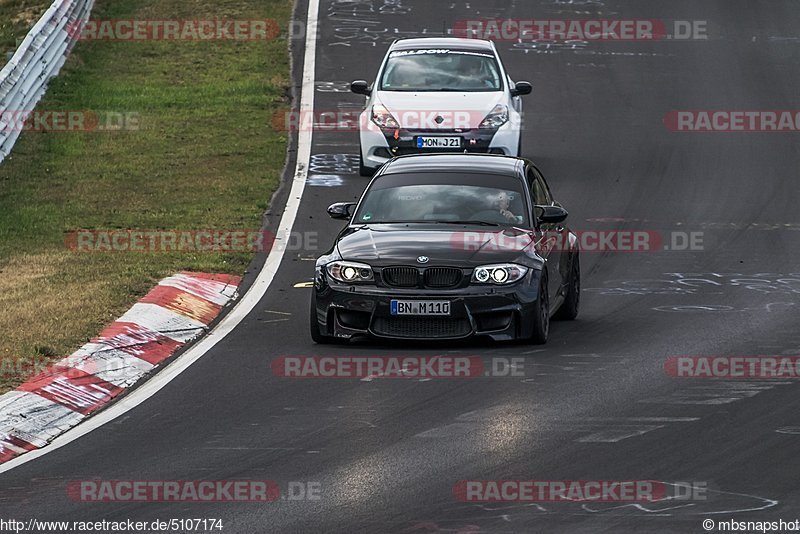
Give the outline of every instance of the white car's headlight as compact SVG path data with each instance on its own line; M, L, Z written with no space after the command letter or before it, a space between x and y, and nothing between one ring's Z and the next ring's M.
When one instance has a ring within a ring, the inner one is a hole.
M369 265L360 263L343 261L335 261L326 266L327 273L334 279L340 282L347 283L374 281L374 277L372 269Z
M528 268L517 264L498 264L494 265L487 265L478 267L473 271L472 283L503 285L513 283L521 279L526 275Z
M498 104L493 109L480 124L478 128L489 128L494 129L498 128L509 121L509 114L508 107L503 104Z
M399 124L386 107L380 104L377 104L372 107L371 120L377 125L382 128L391 129L396 129L400 127Z

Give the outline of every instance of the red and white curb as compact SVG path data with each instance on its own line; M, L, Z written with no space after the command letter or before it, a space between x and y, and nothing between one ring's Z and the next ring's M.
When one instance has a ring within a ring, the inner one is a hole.
M77 424L131 386L182 346L202 335L224 307L236 297L240 276L183 272L164 279L120 318L102 331L100 335L46 371L30 379L15 390L0 396L0 464L26 452L43 447L53 439Z

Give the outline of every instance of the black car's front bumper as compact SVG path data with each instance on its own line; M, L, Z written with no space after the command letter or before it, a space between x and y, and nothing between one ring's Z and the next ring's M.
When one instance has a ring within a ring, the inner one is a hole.
M474 336L488 336L495 340L528 339L531 335L531 327L536 309L538 273L529 272L524 279L508 287L494 286L474 286L446 291L415 289L400 289L361 285L318 285L313 289L316 293L316 312L321 334L342 339L364 335L393 339L459 339ZM399 316L391 314L391 300L450 301L450 316L409 315Z

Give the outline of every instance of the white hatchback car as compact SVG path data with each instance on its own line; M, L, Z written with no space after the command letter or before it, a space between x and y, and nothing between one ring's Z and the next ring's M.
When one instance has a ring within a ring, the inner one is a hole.
M522 95L531 93L531 84L523 81L514 83L508 75L493 43L485 40L450 38L421 38L398 40L393 43L383 61L374 85L362 80L352 82L351 91L367 96L366 108L360 117L360 174L368 177L392 157L420 153L463 152L499 154L510 156L521 156Z

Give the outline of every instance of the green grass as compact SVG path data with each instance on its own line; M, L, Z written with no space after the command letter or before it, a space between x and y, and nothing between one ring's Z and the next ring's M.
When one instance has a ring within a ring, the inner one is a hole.
M80 42L37 109L137 113L139 130L108 132L25 132L10 157L0 165L0 275L0 359L32 358L42 354L58 358L69 354L128 308L160 278L183 269L241 274L252 257L247 253L79 253L65 250L64 234L77 229L257 229L270 198L278 184L286 153L286 135L271 128L272 113L287 106L289 59L285 38L268 41L210 41ZM97 0L92 19L275 19L287 29L292 0ZM0 390L16 385L26 377L0 378Z
M6 53L14 51L18 44L52 3L52 0L0 0L0 64L5 65Z

